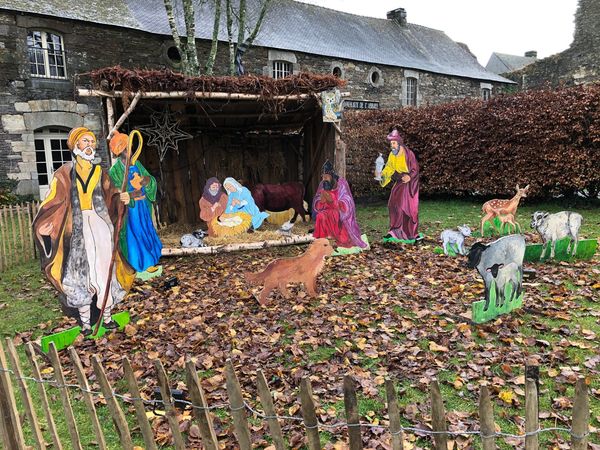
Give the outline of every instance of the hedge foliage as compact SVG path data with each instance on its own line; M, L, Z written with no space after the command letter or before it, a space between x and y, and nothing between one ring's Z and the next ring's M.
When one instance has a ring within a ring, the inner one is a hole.
M530 197L546 198L583 192L595 197L600 190L600 84L522 92L517 94L497 96L488 101L470 99L434 106L346 113L345 138L348 148L348 175L355 197L377 196L382 190L374 180L374 162L380 151L386 159L390 148L385 138L391 127L397 126L408 145L416 154L421 166L421 192L428 194L507 196L514 194L516 184L531 184Z

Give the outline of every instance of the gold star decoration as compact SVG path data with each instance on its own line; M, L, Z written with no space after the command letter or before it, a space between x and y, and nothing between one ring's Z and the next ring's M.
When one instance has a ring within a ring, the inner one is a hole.
M153 112L150 118L151 124L137 128L147 136L147 145L157 148L160 162L162 163L167 153L171 150L178 153L178 141L194 138L193 136L179 128L179 122L167 108L162 112Z

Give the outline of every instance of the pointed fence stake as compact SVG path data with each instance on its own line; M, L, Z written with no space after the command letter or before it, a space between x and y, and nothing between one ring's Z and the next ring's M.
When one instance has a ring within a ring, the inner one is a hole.
M482 444L483 450L496 450L495 437L495 426L493 412L493 408L487 386L480 386L479 413Z
M154 362L155 369L157 373L162 400L165 408L165 413L173 436L175 448L178 450L186 450L184 439L179 428L178 413L172 402L171 390L169 385L169 381L161 361L157 358Z
M187 384L192 402L195 407L193 411L194 416L198 422L203 443L206 450L219 450L218 440L214 429L212 419L204 393L199 380L194 362L190 359L187 359L186 366Z
M251 436L249 431L245 405L240 385L238 380L231 360L229 358L226 363L226 384L229 398L231 413L233 420L235 433L241 450L251 450L252 446L251 441Z
M286 448L279 421L276 417L276 413L273 402L271 393L268 387L268 384L263 372L259 369L257 372L257 384L259 396L268 422L270 432L273 440L273 444L277 450L283 450Z
M344 402L346 415L348 426L348 431L350 447L350 450L362 450L363 448L361 435L360 422L356 393L356 388L355 383L351 376L346 375L343 382Z
M146 450L157 450L152 429L146 415L145 403L141 400L141 396L135 375L133 371L130 363L127 357L123 357L122 361L124 374L126 380L128 384L128 389L129 393L133 398L133 402L135 409L138 424L140 428L145 444Z
M580 377L577 382L575 389L575 396L573 406L572 431L571 444L571 450L587 450L588 444L588 440L590 413L589 406L588 389L584 378Z
M430 384L431 407L432 419L432 425L433 431L440 432L447 432L447 427L445 415L445 411L439 385L437 380L433 379ZM438 434L434 434L435 450L447 450L447 434L443 433Z
M536 383L535 379L527 378L525 386L525 406L526 410L525 417L525 432L533 434L527 434L525 438L525 450L539 450L539 437L537 433L539 429L539 421L538 398Z
M21 450L25 448L23 433L15 398L10 376L9 368L1 341L0 344L0 420L3 445L9 450Z
M308 445L309 450L321 450L321 447L315 405L312 393L312 387L308 376L301 379L300 389L301 409L306 429Z
M390 420L390 429L392 444L392 450L404 450L403 441L403 434L401 426L399 409L398 405L397 396L394 384L392 380L386 379L385 385L388 408L388 412Z

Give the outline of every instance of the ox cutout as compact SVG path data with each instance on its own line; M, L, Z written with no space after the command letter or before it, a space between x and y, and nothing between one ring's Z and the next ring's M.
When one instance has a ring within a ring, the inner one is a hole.
M515 219L517 213L517 209L521 198L526 198L529 190L529 184L521 189L517 183L516 188L516 193L514 197L510 199L495 199L485 202L482 207L483 216L481 220L481 236L498 234L503 235L507 232L521 232L521 226Z
M327 239L317 239L311 243L306 252L301 255L294 257L277 259L268 264L266 268L262 271L257 273L245 273L244 275L247 281L254 284L265 284L259 295L259 301L260 305L265 305L270 294L277 287L285 299L290 299L290 294L287 288L287 284L291 282L301 282L310 296L317 297L316 279L324 266L326 257L331 255L334 250Z
M472 246L468 256L467 267L476 268L483 279L485 287L485 299L472 303L472 321L476 323L483 323L493 319L499 315L507 313L522 306L524 293L522 288L523 272L523 263L525 251L525 238L520 235L508 235L488 244L476 243Z
M368 243L365 235L361 235L360 229L356 219L355 204L347 181L336 173L331 162L327 161L323 167L322 179L313 200L313 213L315 220L315 228L313 234L314 238L333 238L336 244L338 254L347 254L359 252L368 248Z
M581 225L583 221L583 217L578 213L567 211L563 211L553 214L543 211L537 211L532 215L531 226L540 236L542 240L543 244L532 244L527 246L525 260L530 261L541 261L548 258L548 248L550 248L549 259L566 260L573 258L584 259L591 259L597 248L597 239L580 240L579 235Z
M447 229L442 232L440 236L442 243L442 248L445 255L457 256L455 254L465 255L465 250L464 245L465 237L471 236L471 230L468 225L457 226L457 230Z
M307 205L304 200L305 190L303 183L299 182L288 182L280 184L258 184L251 189L251 193L257 207L262 211L268 211L269 215L267 222L280 226L287 222L295 223L299 216L303 221L309 214L307 210ZM293 215L288 214L292 209Z

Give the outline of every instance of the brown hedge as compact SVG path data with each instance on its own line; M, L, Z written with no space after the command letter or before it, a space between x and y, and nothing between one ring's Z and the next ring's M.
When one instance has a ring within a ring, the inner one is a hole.
M416 153L421 165L421 192L428 194L479 195L509 195L513 193L515 184L531 184L531 196L547 198L561 194L567 195L583 191L597 195L600 188L600 83L593 85L532 91L495 97L488 101L468 99L435 106L347 113L345 124L345 137L348 148L348 177L356 197L368 197L380 194L381 190L373 179L374 163L379 151L386 157L389 152L385 138L392 124L398 126L408 146Z

